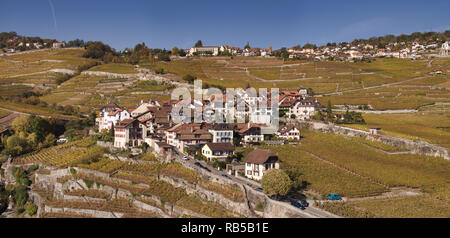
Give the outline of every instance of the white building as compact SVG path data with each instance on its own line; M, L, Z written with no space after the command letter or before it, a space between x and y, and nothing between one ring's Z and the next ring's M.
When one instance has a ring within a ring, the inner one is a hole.
M103 130L109 130L119 122L123 120L131 118L130 114L127 110L118 108L117 109L106 112L101 112L100 114L99 127L99 133Z
M233 141L233 129L231 125L232 124L221 123L219 124L214 124L209 130L212 136L212 142L215 143L221 143L225 142L232 143Z
M290 107L288 112L285 114L289 117L287 118L292 118L293 114L297 120L309 120L315 113L320 107L320 104L318 104L317 100L311 99L305 99L303 100L298 100Z
M145 102L141 101L140 105L137 108L130 112L132 117L137 117L149 111L150 109L148 108L160 107L160 106L159 102L151 100L149 102Z
M241 144L246 144L259 143L263 141L264 141L264 135L262 131L261 125L249 123L245 124L238 124L238 134L241 139Z
M144 140L143 133L141 133L147 129L142 128L142 124L138 121L134 119L126 119L119 122L116 126L114 132L115 132L114 143L114 147L119 148L125 148L137 146L140 146Z
M285 140L300 140L300 135L301 137L300 131L298 128L293 125L289 125L285 126L281 126L277 132L276 135L281 138Z
M227 156L230 156L234 154L234 150L235 150L234 146L230 143L206 143L202 148L202 155L208 159L208 161L214 160L214 159L218 160L223 161L229 157Z
M250 152L247 156L245 160L245 177L256 180L261 180L266 172L271 169L279 169L279 162L278 155L268 150L255 149L254 151Z
M217 56L219 53L219 47L217 46L205 46L203 47L194 47L190 48L189 53L190 56L192 56L196 54L202 55L203 54L208 55L206 54L210 54L213 56Z

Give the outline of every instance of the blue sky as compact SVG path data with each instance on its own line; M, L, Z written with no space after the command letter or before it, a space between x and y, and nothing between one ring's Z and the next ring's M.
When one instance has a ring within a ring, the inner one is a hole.
M137 43L144 42L151 48L164 48L169 49L175 46L189 49L197 40L202 39L204 45L214 45L229 44L242 47L249 41L251 46L267 48L271 46L275 49L285 46L302 45L308 42L319 44L334 42L350 41L356 38L368 38L372 36L430 31L442 31L450 29L450 1L423 0L357 1L298 1L278 0L239 1L231 0L224 1L206 0L164 0L159 1L147 0L108 1L104 0L28 0L0 0L0 31L15 31L21 35L68 40L78 38L86 40L99 40L109 44L118 50L133 46Z

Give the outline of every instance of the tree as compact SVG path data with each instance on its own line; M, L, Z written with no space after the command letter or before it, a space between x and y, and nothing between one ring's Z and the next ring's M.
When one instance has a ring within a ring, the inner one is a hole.
M305 49L316 49L317 47L315 44L307 43L302 47Z
M86 51L83 56L87 58L103 59L104 55L109 52L114 54L115 53L113 49L110 46L98 41L94 42L90 41L86 43Z
M194 47L203 47L203 44L201 40L199 40L195 43Z
M327 117L330 118L331 118L333 114L332 109L331 102L332 101L328 100L327 109Z
M179 55L180 53L180 52L179 48L175 46L176 47L173 47L171 52L173 56L174 55Z
M244 49L250 49L251 48L248 41L247 42L247 43L244 47Z
M193 76L189 74L186 75L182 77L184 78L181 78L187 82L192 84L196 78L196 77Z
M290 191L292 187L293 184L291 180L288 175L284 171L277 169L269 169L264 175L261 181L261 186L263 189L264 193L270 196L279 196L279 195L283 196L287 195Z
M7 190L5 188L3 184L0 184L0 214L2 214L7 209L8 205L8 198L9 194Z

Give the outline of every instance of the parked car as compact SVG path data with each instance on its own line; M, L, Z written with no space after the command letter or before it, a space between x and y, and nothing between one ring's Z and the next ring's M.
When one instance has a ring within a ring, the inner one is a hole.
M263 190L260 186L259 188L254 189L258 191L260 192L263 192Z
M183 156L183 160L187 161L188 160L190 159L186 156Z
M193 164L199 167L208 171L209 172L211 172L211 170L205 166L203 165L199 162L196 162Z
M301 205L303 205L304 207L308 207L309 205L309 204L306 200L302 200L300 201Z
M342 198L340 195L332 193L331 192L328 196L328 199L331 200L341 200Z
M208 167L202 166L202 168L209 172L211 172L211 171Z
M306 209L305 206L304 206L300 203L297 201L292 200L290 203L292 203L290 204L302 210L305 210Z
M222 177L229 179L232 179L226 174L221 174Z

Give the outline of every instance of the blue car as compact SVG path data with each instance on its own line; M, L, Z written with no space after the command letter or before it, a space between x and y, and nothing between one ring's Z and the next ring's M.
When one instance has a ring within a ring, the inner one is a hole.
M331 200L341 200L342 198L340 195L332 193L331 192L328 196L328 199Z
M228 179L232 179L226 174L222 174L221 176Z
M292 203L290 204L302 210L305 210L305 206L304 206L300 203L297 201L293 201L289 202Z
M260 186L259 188L254 189L258 191L260 192L263 192L263 190Z
M308 207L309 205L309 204L306 200L302 200L300 201L301 205L303 205L304 207Z

